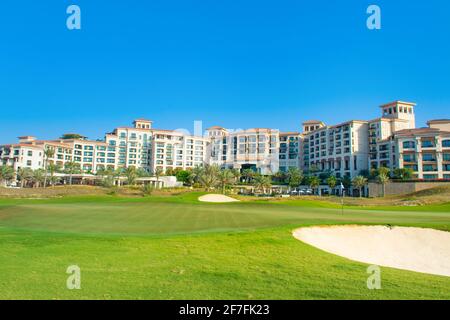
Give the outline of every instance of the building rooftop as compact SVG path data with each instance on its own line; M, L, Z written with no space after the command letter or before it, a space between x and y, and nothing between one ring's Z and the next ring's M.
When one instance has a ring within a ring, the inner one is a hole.
M151 120L146 119L142 118L138 118L140 119L135 119L134 122L140 122L153 123L153 121Z
M394 133L395 136L410 136L419 135L430 134L434 135L441 134L449 134L450 136L450 132L446 131L443 131L437 128L430 128L426 127L424 128L406 129L400 130Z
M380 108L383 108L389 106L400 104L408 105L412 106L416 106L416 103L403 101L399 100L394 100L396 101L392 101L392 102L381 105Z

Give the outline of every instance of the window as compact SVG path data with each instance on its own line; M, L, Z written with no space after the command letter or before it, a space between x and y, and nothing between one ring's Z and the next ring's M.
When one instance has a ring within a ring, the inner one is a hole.
M416 160L415 155L413 154L406 154L403 156L404 162L415 162Z
M27 152L28 157L29 156L33 156L31 155L33 154L31 150Z
M434 147L434 143L430 140L423 140L422 143L422 148L430 148Z
M416 141L407 141L403 142L403 148L406 149L414 149L416 145L415 142Z
M446 148L450 148L450 140L443 140L442 143L442 147Z
M27 166L31 166L32 165L32 161L31 160L27 160Z
M436 161L436 158L434 154L430 153L424 153L423 156L423 161Z

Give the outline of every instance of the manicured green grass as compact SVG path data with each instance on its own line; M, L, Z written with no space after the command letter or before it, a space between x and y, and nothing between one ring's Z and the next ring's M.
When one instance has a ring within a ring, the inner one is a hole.
M450 278L428 275L382 267L382 290L368 290L366 286L367 274L365 265L323 252L294 239L290 233L299 226L322 224L386 224L427 227L450 231L450 211L421 207L421 211L408 210L366 210L345 208L343 215L340 209L299 201L284 203L269 203L262 201L225 204L204 204L197 201L198 193L167 197L128 198L106 197L71 197L47 200L0 200L0 299L222 299L450 299ZM67 290L65 269L72 264L80 266L82 274L82 290Z

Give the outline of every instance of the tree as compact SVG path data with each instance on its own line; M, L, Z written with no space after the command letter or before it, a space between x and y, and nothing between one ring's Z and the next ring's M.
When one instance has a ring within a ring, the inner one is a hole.
M303 179L303 172L297 168L290 167L288 170L287 175L287 181L289 185L289 186L294 188L299 186L301 183Z
M242 172L242 177L243 177L245 182L248 183L255 177L255 171L251 169L244 169Z
M399 179L403 181L406 181L411 179L414 171L410 168L398 168L394 170L394 178Z
M385 173L380 173L377 177L377 181L382 187L382 197L386 196L385 195L385 186L389 181L390 180L389 176Z
M142 168L140 168L136 169L137 178L138 177L149 177L151 176L148 171Z
M270 188L272 186L271 179L270 177L258 174L256 175L255 175L253 180L253 184L256 190L260 190L263 191L264 195L266 192L266 188Z
M280 183L285 183L287 179L287 173L282 171L280 171L276 172L273 176L274 180L275 180Z
M310 188L314 190L315 189L319 187L321 182L319 178L316 176L311 176L309 179L309 184Z
M20 182L21 186L21 188L23 188L27 182L31 181L31 180L33 176L33 170L30 168L24 167L26 168L19 168L17 171L17 177Z
M14 178L14 170L12 167L4 165L5 166L0 166L0 180L5 187L6 185L6 183Z
M216 165L210 165L206 164L203 168L203 171L199 179L200 184L208 191L213 188L217 185L219 181L218 176L220 170L218 166Z
M386 167L382 167L378 168L376 172L377 172L377 176L381 175L382 174L387 175L389 178L390 174L390 169Z
M67 162L66 164L65 162L65 167L64 172L68 174L69 174L69 185L72 185L73 177L74 174L77 174L81 172L81 168L79 163L73 162Z
M353 178L352 184L355 188L359 189L359 197L363 196L362 195L362 189L367 185L368 179L365 177L360 175Z
M134 166L130 166L125 169L124 174L125 175L127 179L127 183L130 185L135 185L137 177L138 177L136 168Z
M326 180L327 185L329 186L331 190L334 190L335 186L336 188L337 183L337 179L334 175L330 175Z
M223 195L224 194L227 187L232 184L235 180L235 177L233 173L230 169L223 169L218 172L218 178L219 184L222 190Z
M33 175L32 179L33 183L36 187L39 187L44 183L45 179L45 170L43 169L37 169L33 171Z
M154 191L154 187L150 184L144 184L142 188L142 191L144 196L148 196L152 195L153 191Z
M75 139L82 140L86 139L87 138L79 134L73 133L66 133L68 134L63 134L60 138L60 139L67 140Z
M239 182L239 180L241 176L241 174L239 170L237 169L233 169L235 168L229 170L232 172L232 173L234 177L235 181L235 182Z
M181 170L176 173L177 182L178 181L183 182L185 184L189 184L190 180L191 182L191 177L192 173L190 171L186 170Z
M47 167L47 171L50 175L49 179L50 181L51 186L54 186L58 180L57 176L56 178L54 174L60 170L60 166L52 163L50 163Z
M193 183L200 183L200 177L203 173L204 170L203 166L198 166L194 167L191 173L191 178Z
M53 158L55 153L55 151L54 149L50 147L46 147L46 148L44 151L44 168L45 172L44 181L44 187L46 187L47 183L47 176L48 170L47 172L49 158Z
M160 177L164 175L164 170L162 168L158 167L157 167L154 172L154 176L155 176L157 180L157 184L159 185L159 181Z

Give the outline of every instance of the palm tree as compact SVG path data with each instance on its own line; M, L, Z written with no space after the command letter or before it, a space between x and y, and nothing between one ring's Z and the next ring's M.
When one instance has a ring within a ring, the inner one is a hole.
M35 186L40 187L40 185L44 183L45 179L45 170L43 169L38 169L33 171L33 175L32 180Z
M235 182L239 182L239 180L241 176L241 174L239 170L237 169L233 169L235 168L231 169L230 170L234 177L235 181Z
M14 170L12 167L8 166L0 166L0 181L4 184L2 185L6 186L6 183L14 178Z
M365 177L360 175L358 176L357 176L353 179L352 184L355 187L359 189L359 197L363 196L362 195L362 189L367 185L368 179Z
M220 170L218 166L216 165L210 165L206 164L203 168L203 171L200 177L199 176L199 181L204 188L208 191L215 187L219 182L219 178L218 178Z
M235 180L235 176L231 170L229 169L223 169L225 170L220 170L218 174L219 185L220 185L222 189L222 193L225 194L226 187L233 183Z
M44 183L44 187L46 187L47 183L47 173L48 159L54 157L55 151L54 149L50 147L46 147L46 148L44 151L44 168L46 175L45 173Z
M52 187L57 182L58 178L56 176L55 178L55 173L60 170L60 166L52 163L49 163L47 167L47 171L50 175L50 180ZM46 176L47 178L47 175ZM46 181L45 182L46 184Z
M195 183L199 183L200 178L204 171L204 170L203 166L198 166L197 164L197 166L193 168L191 176L192 181Z
M386 196L385 195L385 185L389 182L390 178L389 178L388 174L384 173L380 173L377 177L377 181L382 187L382 197Z
M156 177L158 187L159 185L159 181L160 177L164 175L164 171L161 167L157 167L154 172L155 177Z
M327 186L328 185L332 191L335 188L337 184L337 179L334 175L332 175L330 176L326 179Z
M310 188L314 190L315 189L319 187L321 182L319 178L316 176L311 176L309 179L309 184Z
M81 168L79 163L73 162L69 162L65 163L65 171L68 175L69 173L69 185L72 185L73 175L81 172Z
M273 175L273 178L277 180L280 183L284 183L287 178L287 174L285 172L279 171L277 172Z
M270 188L272 185L272 181L270 177L258 174L254 176L253 183L256 190L262 190L265 195L266 193L266 188Z
M20 179L21 188L23 188L27 182L31 180L33 176L33 170L29 168L25 167L26 168L19 168L17 172L17 176L19 181Z
M298 187L301 183L303 179L303 171L299 170L298 168L290 167L288 170L287 175L288 183L290 187L294 188Z
M250 183L250 182L255 176L255 171L254 171L251 169L246 169L242 171L242 176L244 179L246 183Z
M130 185L135 185L137 176L137 171L135 167L134 166L130 166L125 169L124 174L125 175L127 179L127 183Z

